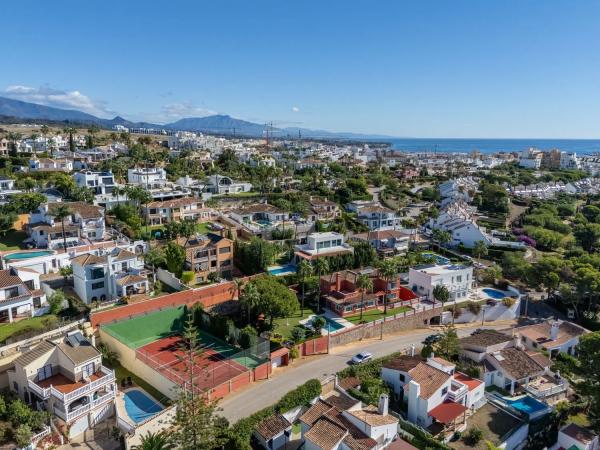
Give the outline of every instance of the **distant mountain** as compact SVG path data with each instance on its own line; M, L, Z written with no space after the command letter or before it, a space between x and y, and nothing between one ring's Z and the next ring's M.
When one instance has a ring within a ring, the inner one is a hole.
M128 128L147 128L204 132L216 134L256 137L262 137L265 133L265 125L234 118L227 115L213 115L204 117L184 118L164 125L142 122L132 122L118 116L112 119L104 119L76 110L58 108L16 100L0 96L0 115L9 118L77 123L87 125L92 124L111 129L116 125L121 125ZM273 128L269 130L275 138L280 137L284 138L288 137L295 138L299 135L306 138L339 139L386 139L390 136L325 131L293 127L285 128Z

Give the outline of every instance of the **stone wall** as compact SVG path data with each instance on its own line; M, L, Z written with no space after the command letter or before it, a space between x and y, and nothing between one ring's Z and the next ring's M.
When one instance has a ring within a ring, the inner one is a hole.
M380 320L357 326L341 332L331 335L330 342L331 347L343 345L365 339L375 338L379 336L417 328L423 328L427 326L430 319L439 315L441 311L442 307L438 307L418 312L400 317L390 317L385 322Z

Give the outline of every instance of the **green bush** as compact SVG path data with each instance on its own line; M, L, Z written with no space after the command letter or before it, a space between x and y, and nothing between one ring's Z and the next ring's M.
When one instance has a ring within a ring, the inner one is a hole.
M481 305L477 303L473 302L469 302L467 305L467 309L474 315L478 315L480 313L481 309Z
M195 280L195 273L192 271L184 271L182 274L182 281L186 284L188 284Z
M466 444L470 446L474 446L478 444L483 438L483 431L476 427L474 427L469 430L463 435L463 440Z
M509 308L511 307L515 304L516 300L514 298L510 297L505 297L502 299L502 303L505 307Z

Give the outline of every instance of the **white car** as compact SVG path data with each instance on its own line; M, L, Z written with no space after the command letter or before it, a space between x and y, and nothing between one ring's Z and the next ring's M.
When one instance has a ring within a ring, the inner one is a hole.
M352 358L350 362L354 365L356 364L360 364L368 361L372 359L372 354L368 352L362 352L352 357Z

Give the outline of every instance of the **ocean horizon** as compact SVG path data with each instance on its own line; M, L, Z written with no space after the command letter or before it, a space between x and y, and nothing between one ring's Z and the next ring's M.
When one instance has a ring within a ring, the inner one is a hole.
M519 152L528 148L533 147L543 150L550 150L555 148L564 151L575 152L582 155L600 152L600 139L479 139L457 138L393 138L384 141L390 142L393 149L401 151L414 152L436 152L451 153L456 152L467 153L476 150L482 153L511 152Z

